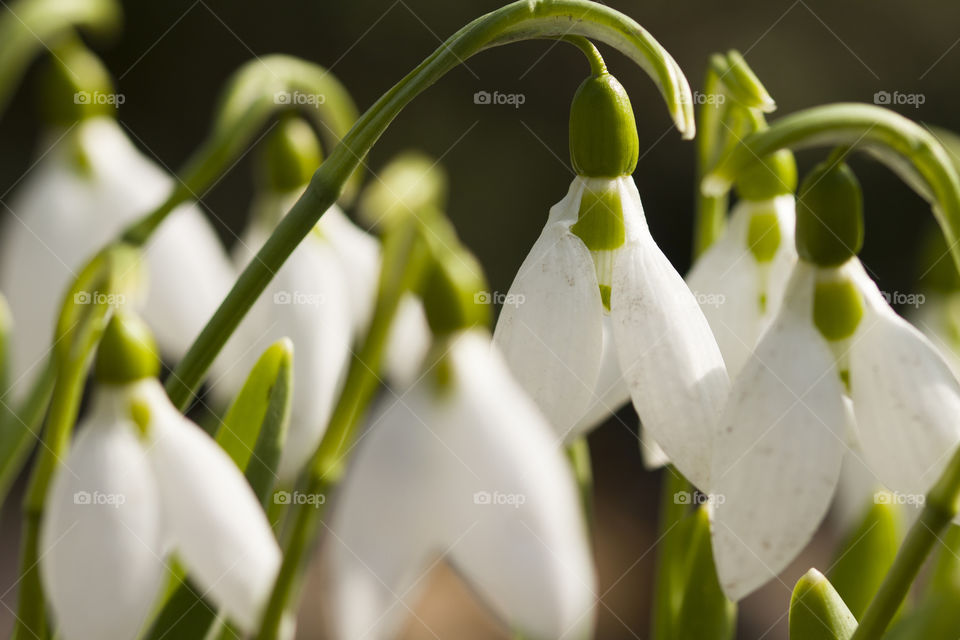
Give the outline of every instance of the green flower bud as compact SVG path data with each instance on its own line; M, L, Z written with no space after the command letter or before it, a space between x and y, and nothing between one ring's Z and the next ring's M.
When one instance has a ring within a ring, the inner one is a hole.
M569 130L570 155L574 169L580 176L613 178L632 174L639 159L639 143L635 119L630 101L623 86L609 72L588 77L576 91L571 107Z
M483 293L486 288L482 267L472 254L462 246L448 222L438 214L431 217L431 228L424 233L424 239L429 249L429 261L420 285L420 292L431 331L436 336L443 336L478 325L488 326L491 320L490 307Z
M294 114L283 117L267 137L259 161L259 171L266 189L275 192L284 193L302 188L307 184L322 161L322 153L319 141L309 123Z
M371 226L388 226L405 216L413 213L418 215L425 210L443 210L446 204L448 182L446 172L433 158L417 151L407 151L395 157L379 173L379 179L370 183L363 192L359 205L360 217Z
M797 583L792 594L789 612L789 635L792 640L849 640L857 628L857 622L839 595L827 579L817 569L810 569Z
M862 246L864 233L861 189L858 180L846 164L831 159L816 166L806 177L799 191L796 216L796 245L799 256L806 261L821 266L837 266L858 254Z
M115 114L117 104L121 101L114 91L113 83L109 73L98 57L91 52L77 39L71 39L55 49L41 82L41 105L46 120L51 124L59 126L69 126L80 120L98 116L110 116Z
M743 172L737 176L734 186L740 199L755 201L769 200L778 196L793 193L797 186L797 169L795 160L791 151L784 149L771 154L752 164Z
M821 280L816 283L813 304L813 322L823 337L830 341L842 340L853 335L863 315L863 303L861 294L854 283L846 277Z
M159 361L156 347L151 331L139 317L129 312L117 310L106 327L97 352L94 374L97 381L101 383L122 385L145 378L154 377L159 374Z

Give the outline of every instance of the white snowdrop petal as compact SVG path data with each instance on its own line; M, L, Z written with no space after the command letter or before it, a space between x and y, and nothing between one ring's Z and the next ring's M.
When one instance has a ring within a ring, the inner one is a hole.
M150 379L140 391L151 407L149 460L156 475L164 511L175 548L190 573L205 590L211 600L224 609L228 618L248 633L255 630L272 588L281 560L280 550L264 513L252 490L240 471L222 449L197 426L179 414L168 402L158 384Z
M592 257L583 242L571 232L565 222L554 222L547 225L520 269L507 295L516 304L504 304L494 334L494 342L504 355L515 378L534 400L561 437L575 439L574 428L592 401L601 366L603 348L602 303Z
M581 435L585 434L603 422L630 400L630 393L621 370L612 328L612 321L609 314L603 314L603 351L600 369L592 399L586 411L565 441L569 443Z
M797 257L793 243L794 212L792 196L781 196L770 202L741 201L734 209L728 227L721 238L699 258L687 276L686 281L700 305L720 348L730 379L734 378L752 353L770 319L776 315L788 274ZM780 244L772 262L759 263L751 251L749 244L749 224L754 213L771 210L777 214L780 230Z
M954 334L956 333L952 325L952 309L960 298L957 294L942 294L931 292L925 298L906 318L924 334L945 358L956 376L960 376L960 342Z
M389 335L384 356L384 368L391 383L400 387L406 387L413 383L420 374L422 363L431 345L432 337L427 320L425 310L420 299L413 295L407 294L401 298Z
M443 554L482 600L509 626L535 638L582 637L592 626L595 584L578 495L556 436L531 401L516 387L499 355L489 349L489 338L478 331L461 335L451 349L453 388L437 391L429 377L381 413L362 442L339 499L327 545L335 593L334 612L339 637L352 638L374 629L367 637L386 637L402 624L434 559ZM384 544L382 531L390 531L389 544Z
M611 302L613 329L621 367L641 422L680 471L698 487L709 486L710 454L712 432L729 390L729 383L720 350L696 299L646 229L639 197L632 178L620 181L625 216L635 219L635 238L618 251L614 266Z
M80 425L78 437L69 455L53 480L48 498L48 508L42 525L40 543L40 568L46 595L51 603L59 637L69 640L127 640L136 636L147 619L165 576L159 495L142 446L135 434L135 426L118 420L110 405L114 401L102 391L91 419Z
M859 440L867 463L890 490L907 494L922 495L931 488L947 464L960 439L957 417L960 413L960 386L948 363L925 336L899 316L885 302L869 304L854 339L850 355L851 395L853 399Z
M337 205L333 205L322 216L317 227L323 236L330 242L340 261L347 287L354 324L358 335L363 335L371 319L377 292L381 265L380 244L377 239L352 222Z
M799 262L785 294L783 308L734 383L714 441L711 493L714 497L712 536L714 555L722 588L730 599L739 600L778 574L806 545L827 511L836 486L846 445L844 441L846 417L842 398L844 391L830 348L811 322L814 268Z
M349 361L352 336L352 323L349 303L337 256L328 243L311 234L297 248L280 269L226 345L214 367L213 391L222 403L229 402L242 386L250 370L264 350L280 338L289 337L294 345L293 373L295 380L289 429L279 471L282 482L291 483L316 449L326 428ZM271 230L256 226L245 235L244 245L247 249L260 247Z

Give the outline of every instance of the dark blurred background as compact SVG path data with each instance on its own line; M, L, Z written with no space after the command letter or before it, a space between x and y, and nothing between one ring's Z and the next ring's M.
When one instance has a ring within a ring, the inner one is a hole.
M126 99L118 116L144 151L172 170L178 169L206 133L216 98L227 75L253 56L283 51L325 65L348 87L362 111L469 19L502 5L496 0L319 0L272 0L166 0L162 2L125 2L125 28L120 38L90 44L102 56ZM607 3L641 22L675 57L697 90L710 52L738 48L778 102L777 116L829 101L872 101L877 91L923 94L922 106L893 106L910 118L959 130L960 4L925 0L836 1L832 0L688 2L617 0ZM492 290L504 292L544 222L548 208L565 194L572 174L566 152L569 98L588 71L579 53L565 45L533 41L483 53L451 73L406 109L370 154L369 165L375 173L397 152L415 148L441 158L451 177L449 212L461 235L485 266ZM598 567L603 605L598 607L601 639L648 637L660 473L643 472L636 440L636 416L628 408L590 437L596 477ZM681 273L689 267L694 179L694 144L681 141L653 84L641 70L612 49L601 47L609 66L631 94L639 127L641 158L635 175L654 236ZM868 226L863 258L886 291L915 291L915 242L930 218L926 204L882 167L858 157L852 163L863 184ZM448 569L431 576L432 589L416 611L424 623L410 623L409 638L506 638ZM739 638L785 638L790 587L808 566L829 567L833 537L827 526L805 555L780 577L741 604ZM5 191L30 167L38 137L36 64L0 124L0 193ZM249 154L202 201L228 244L245 222L253 188ZM16 495L5 508L0 543L4 571L0 584L0 633L10 628L17 538ZM321 596L311 579L301 622L301 637L323 637ZM473 104L474 92L523 93L523 106ZM823 149L800 153L800 169L808 169L826 153Z

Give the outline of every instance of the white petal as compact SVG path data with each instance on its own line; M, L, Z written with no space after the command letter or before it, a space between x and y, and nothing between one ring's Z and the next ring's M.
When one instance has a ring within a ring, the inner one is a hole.
M571 232L564 221L547 225L520 269L508 293L516 303L503 306L493 338L506 359L515 378L534 400L561 437L575 439L573 429L592 401L600 370L603 348L602 303L592 258L584 243Z
M794 217L793 196L781 196L771 202L742 201L734 208L729 225L723 236L700 257L687 276L686 281L700 305L720 348L730 377L734 378L751 354L763 331L779 309L787 276L796 258L793 237ZM758 211L772 210L777 214L780 225L781 242L776 255L770 263L759 264L748 246L749 223L752 217Z
M341 211L337 205L333 205L323 214L317 227L321 233L331 244L339 258L348 287L348 293L355 326L358 335L363 335L370 321L378 287L381 260L379 243L377 239L357 226Z
M390 381L400 387L410 386L420 374L422 362L431 345L432 337L422 302L415 295L407 294L401 298L390 332L384 356L384 368Z
M135 426L118 420L109 391L101 391L92 416L80 426L78 438L51 486L40 542L41 572L46 593L52 604L60 636L68 640L127 640L135 637L147 618L165 575L162 557L161 513L159 496L141 444L135 436Z
M960 300L960 295L930 292L907 317L937 348L943 354L955 375L960 376L960 341L957 336L952 317L955 312L955 308Z
M567 444L580 435L585 434L603 422L630 400L630 393L621 370L613 335L612 322L609 314L603 314L603 351L600 370L591 402L586 412L565 440Z
M960 385L946 361L926 337L895 313L878 294L875 284L861 281L869 296L865 314L855 335L850 355L851 395L853 399L859 439L866 461L887 487L896 492L919 495L930 489L945 467L960 438L960 430L956 418L960 411Z
M711 493L715 495L712 534L713 548L721 585L729 598L737 601L778 574L807 544L827 510L839 476L843 454L846 419L842 397L844 392L832 352L811 321L815 268L800 262L788 286L781 311L736 380L715 438Z
M640 444L641 456L645 470L652 470L657 469L669 464L670 460L657 442L652 437L646 429L643 429L641 424L640 433Z
M488 338L479 332L462 335L451 349L454 388L437 393L428 378L401 400L408 408L385 419L366 436L343 489L333 527L336 538L330 542L340 637L358 638L387 608L394 607L371 637L381 637L403 620L405 609L395 599L411 602L411 586L422 577L432 556L443 554L507 626L535 638L582 637L591 629L595 584L582 516L570 469L548 424L510 378L499 356L489 350ZM376 531L391 531L389 548ZM417 495L414 501L399 498Z
M621 365L637 412L643 424L680 471L698 487L709 486L710 450L713 429L729 390L729 383L720 351L696 299L650 235L643 218L643 211L632 177L620 181L625 220L629 216L635 219L635 238L618 251L614 265L611 305L614 333Z
M197 426L182 416L172 406L155 380L141 382L137 393L147 401L151 409L148 457L156 476L165 515L175 548L189 571L212 601L225 610L227 616L246 632L254 631L274 583L281 559L280 551L265 515L251 488L237 467L221 448Z
M294 387L289 430L280 466L280 477L285 482L292 482L317 447L326 428L349 361L352 327L350 307L337 256L328 243L311 234L297 248L277 273L227 344L215 366L214 392L225 404L240 389L250 370L263 351L277 340L288 336L294 343ZM260 248L270 231L256 225L245 236L244 246Z

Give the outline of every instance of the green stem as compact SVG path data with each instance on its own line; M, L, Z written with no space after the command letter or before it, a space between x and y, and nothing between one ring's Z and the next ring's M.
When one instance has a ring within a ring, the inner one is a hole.
M475 20L453 35L415 69L393 87L365 112L317 171L305 193L284 218L253 260L247 266L226 298L167 382L167 391L175 405L185 409L213 360L254 302L289 255L341 193L346 181L399 112L418 95L452 69L480 51L512 42L535 38L578 36L593 37L616 47L642 67L659 87L677 127L686 138L691 138L695 131L689 85L676 63L655 39L630 18L612 9L588 0L557 0L550 2L519 0Z
M686 549L678 549L675 543L676 527L689 511L690 504L675 498L679 492L692 496L694 491L693 487L671 464L663 470L658 529L659 546L656 566L651 638L655 640L668 640L672 638L671 628L678 604L678 599L683 593L678 589L683 586L674 584L673 578L677 568L676 564L681 561Z
M935 138L923 127L885 108L867 104L842 103L816 107L797 112L774 122L767 129L750 134L728 152L701 182L701 189L708 195L722 195L728 191L737 175L760 159L780 149L828 145L847 145L853 150L864 150L886 164L917 192L934 205L933 212L943 231L955 263L960 270L960 182L947 152Z
M11 486L19 474L38 440L39 427L47 409L56 377L56 372L53 359L49 359L28 393L19 411L6 410L0 423L0 504L4 503Z
M722 234L725 227L728 204L727 195L710 196L697 189L696 198L694 233L694 258L698 257L710 247ZM698 182L715 161L720 141L724 136L720 130L720 123L725 106L714 101L704 101L699 110L699 125L700 135L696 138ZM704 93L707 97L718 95L722 84L712 66L707 71L704 86Z
M930 552L957 513L960 499L960 447L954 453L947 467L932 489L928 492L922 512L910 529L887 575L863 616L852 640L879 640L903 602L913 582Z

